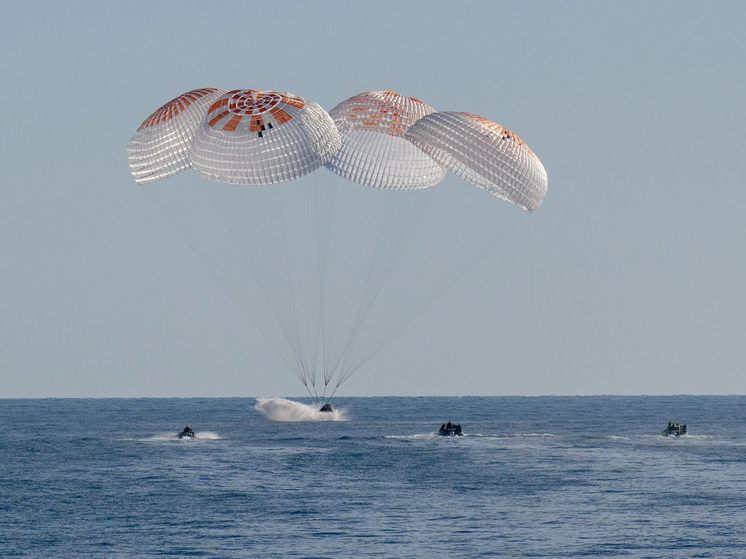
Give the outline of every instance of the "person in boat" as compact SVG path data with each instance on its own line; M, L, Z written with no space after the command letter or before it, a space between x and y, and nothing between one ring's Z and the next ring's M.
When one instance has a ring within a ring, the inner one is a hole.
M440 431L443 432L444 432L446 428L446 424L444 423L443 423L440 428Z

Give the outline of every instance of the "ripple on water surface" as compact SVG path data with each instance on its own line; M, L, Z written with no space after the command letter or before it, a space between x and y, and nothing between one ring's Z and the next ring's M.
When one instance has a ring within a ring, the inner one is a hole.
M8 435L0 441L3 481L0 503L3 556L34 557L122 557L245 556L572 557L587 555L643 557L746 557L743 528L746 505L746 436L740 427L746 422L746 397L708 397L588 398L340 398L338 420L313 420L318 411L309 402L275 401L263 409L257 399L133 400L0 400L0 422ZM691 434L681 437L660 437L660 428L672 417L686 421ZM465 437L442 437L435 433L445 418L463 424ZM187 422L195 428L196 438L179 440L177 428ZM59 436L48 437L49 425L67 425ZM269 408L288 412L283 421L273 421ZM599 426L624 425L614 432L599 432Z

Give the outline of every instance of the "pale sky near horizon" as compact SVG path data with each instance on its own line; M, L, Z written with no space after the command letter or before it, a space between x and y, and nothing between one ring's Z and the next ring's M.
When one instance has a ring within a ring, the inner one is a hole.
M142 121L159 106L187 90L202 87L288 91L316 101L326 109L364 90L389 90L420 99L437 109L472 112L507 126L527 142L547 170L549 189L543 205L339 389L338 395L746 394L746 133L746 5L739 2L347 2L4 2L0 31L0 397L302 396L306 391L130 175L125 146Z

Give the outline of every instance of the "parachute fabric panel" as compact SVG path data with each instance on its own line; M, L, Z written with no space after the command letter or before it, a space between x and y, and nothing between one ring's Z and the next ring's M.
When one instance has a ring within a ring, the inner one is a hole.
M130 141L127 148L130 168L137 183L144 184L174 175L190 167L188 152L192 145L196 131L200 128L201 122L212 102L223 94L223 90L212 88L204 88L190 91L165 104L146 119Z
M212 104L197 134L190 155L192 165L205 178L231 184L252 185L268 185L295 179L313 171L324 164L336 153L340 145L339 134L330 117L318 104L290 94L271 91L233 90L223 95Z
M440 182L445 177L445 169L422 151L404 139L404 134L412 124L424 116L433 113L434 109L416 99L402 96L392 92L371 91L359 94L337 105L329 113L340 133L342 144L338 152L326 165L333 172L353 182L378 188L403 190L427 188Z
M534 211L539 207L547 191L547 175L540 161L519 137L500 125L473 114L460 112L437 112L422 118L407 131L406 138L442 165L473 184L488 191L529 211Z

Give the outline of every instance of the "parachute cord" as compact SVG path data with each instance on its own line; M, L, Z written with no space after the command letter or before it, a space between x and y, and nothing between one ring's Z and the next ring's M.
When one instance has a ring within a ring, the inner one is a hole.
M322 242L322 232L319 208L320 196L319 191L323 188L319 181L318 175L314 175L315 212L316 220L317 244L319 279L319 299L320 303L319 322L320 333L316 343L321 345L322 369L324 376L325 388L328 383L327 375L326 330L324 327L326 276L329 260L329 246L331 230L331 225L333 221L336 196L336 184L331 181L326 182L330 185L331 195L331 200L328 220L326 224L327 229L325 243ZM317 367L317 362L312 365Z
M433 198L429 190L425 205L419 212L416 222L411 228L388 268L383 279L375 290L365 310L363 310L364 296L361 299L358 309L355 322L348 341L337 365L343 361L354 339L387 282L394 268L399 261L415 231L418 227ZM367 291L372 277L372 270L377 258L380 246L381 238L381 233L379 230L379 236L375 254L370 266L365 288L364 293ZM391 204L392 196L387 207L386 215L381 225L381 232L385 226Z
M330 395L328 399L327 398L325 404L328 404L334 396L335 392L336 393L338 386L339 388L339 383L338 383Z
M306 388L308 391L308 378L303 369L302 368L299 375L298 375L302 383Z
M300 379L306 389L309 395L312 399L317 406L319 401L318 395L316 391L315 384L311 386L313 386L313 392L312 394L311 390L308 385L307 379L305 377Z
M480 254L459 274L443 288L421 309L409 320L382 344L370 355L361 362L355 366L348 372L339 376L335 390L345 381L377 354L384 347L395 337L428 308L446 291L477 264L483 258L502 240L511 234L526 218L530 212L524 211L522 218L512 225L505 234L490 245Z
M218 282L242 312L258 330L269 344L297 377L303 382L302 373L290 362L265 331L250 315L224 282L207 263L205 259L196 249L195 245L191 242L180 228L155 199L152 193L153 187L144 188L148 196L158 209L161 214L168 220L180 236L187 244L209 272ZM236 239L227 227L234 242L236 244ZM213 203L220 212L219 209L213 199ZM239 246L239 252L242 253Z
M358 304L350 309L356 311L347 333L343 332L338 328L340 335L335 341L331 357L331 363L327 370L328 381L331 381L335 373L339 370L349 343L349 332L353 331L359 314L361 302L368 299L371 290L366 291L370 285L371 268L376 266L376 255L380 254L379 247L382 239L381 230L385 228L386 218L392 205L392 197L407 193L380 190L358 185L353 186L344 190L342 199L349 207L345 207L340 213L342 226L349 230L370 231L370 244L363 248L371 248L370 259L360 257L359 252L350 264L354 264L355 271L354 277L361 276L364 281L361 291L356 299L349 301L350 305ZM352 224L354 212L349 210L358 206L361 195L368 210L363 218ZM345 252L340 252L337 256L342 256Z
M381 241L383 236L382 232L387 220L391 207L392 197L389 196L384 217L378 229L378 233L376 241L376 248L372 259L368 267L368 271L366 275L366 281L356 314L356 318L352 328L347 342L343 350L336 360L334 370L335 370L344 357L348 350L357 331L358 325L358 321L365 298L365 294L369 287L372 274L371 272L378 256L381 245ZM329 377L329 382L334 375L333 371Z
M285 213L282 205L280 202L279 206L281 226L281 230L283 238L283 243L285 247L285 266L283 267L285 278L290 288L292 311L291 311L294 318L294 324L290 324L295 326L295 333L297 346L303 368L307 371L305 365L306 361L303 352L303 348L300 339L300 335L299 324L295 293L293 286L292 280L289 275L290 265L289 253L287 236L285 233ZM315 372L309 373L315 384Z
M287 330L283 320L280 319L280 314L276 308L272 305L262 284L257 277L249 258L245 252L242 243L240 243L236 232L233 227L226 226L226 228L243 258L244 262L251 273L265 300L272 311L289 344L291 352L298 364L298 369L302 369L302 365L303 361L292 341L291 335ZM224 223L228 224L230 221L226 215L221 205L217 203L216 197L217 188L204 187L212 199L214 205L223 218ZM295 374L300 378L302 382L305 375L301 370L291 367ZM227 197L235 211L236 205L233 201L231 195ZM227 185L226 190L230 189L232 185ZM261 193L267 192L266 188Z
M320 400L318 396L318 392L317 392L315 384L314 383L313 388L314 396L313 394L314 401L317 405Z
M308 387L304 382L304 387L305 385L306 389L314 403L314 404L318 405L319 401L318 397L319 396L315 395L315 390L314 388L314 393L311 393L311 391Z
M306 363L302 363L302 368L304 372L304 374L309 380L310 378L310 382L314 389L314 392L316 392L315 379L315 375L310 375L308 369L305 364Z

